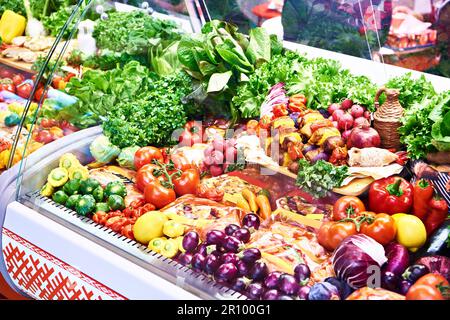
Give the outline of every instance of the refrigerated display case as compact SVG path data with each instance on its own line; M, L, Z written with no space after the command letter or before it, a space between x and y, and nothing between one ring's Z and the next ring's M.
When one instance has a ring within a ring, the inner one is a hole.
M81 217L71 210L40 194L40 190L52 169L58 166L59 157L67 153L73 153L84 165L93 161L89 147L93 140L102 134L102 127L97 125L70 134L41 147L4 172L0 177L0 221L2 225L1 245L3 254L0 264L0 271L8 285L22 295L35 299L247 299L244 295L216 282L210 278L159 254L138 243L95 222L87 217ZM405 74L408 70L325 50L285 41L284 48L307 54L311 57L321 57L335 59L354 74L365 75L381 86L390 77ZM201 23L207 21L209 13L198 8L205 9L203 1L186 1L186 11L191 19L159 13L158 17L180 22L185 32L198 31ZM432 82L437 91L449 90L450 79L425 74L426 79ZM66 47L60 52L51 52L47 58L63 58ZM32 126L36 125L42 100L33 116ZM121 10L133 10L118 3L117 8ZM85 13L81 13L75 24L76 29ZM44 86L50 86L53 69ZM38 80L44 75L45 68L38 71ZM423 74L418 72L412 72L415 77ZM24 130L22 121L18 133ZM27 139L32 140L30 128ZM27 101L26 113L31 101ZM148 10L145 4L143 10Z

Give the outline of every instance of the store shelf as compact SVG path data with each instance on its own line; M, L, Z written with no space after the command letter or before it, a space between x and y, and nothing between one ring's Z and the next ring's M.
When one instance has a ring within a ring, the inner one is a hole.
M28 63L19 61L16 61L12 59L0 57L0 64L2 64L15 69L29 73L37 73L31 69L32 67L32 63Z

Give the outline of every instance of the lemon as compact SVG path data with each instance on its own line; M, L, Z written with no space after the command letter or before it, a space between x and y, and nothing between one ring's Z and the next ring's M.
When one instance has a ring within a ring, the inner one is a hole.
M417 217L413 215L407 214L397 214L392 216L396 222L397 232L396 238L398 243L402 244L406 247L411 251L416 251L425 244L427 237L426 230L424 225L422 221Z
M133 227L133 233L136 240L141 243L147 245L152 239L164 236L163 235L163 229L164 223L169 220L164 214L158 211L151 211L146 213L137 219Z

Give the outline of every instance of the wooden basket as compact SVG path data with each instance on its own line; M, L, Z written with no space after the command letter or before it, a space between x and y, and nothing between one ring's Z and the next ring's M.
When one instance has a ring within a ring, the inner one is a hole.
M375 106L376 110L373 115L374 119L374 127L379 133L381 140L381 147L389 149L392 148L396 150L400 149L401 145L398 129L401 125L400 119L403 115L403 109L398 99L399 94L399 90L382 87L377 91L375 98ZM386 100L380 108L379 104L379 97L382 93L386 93Z

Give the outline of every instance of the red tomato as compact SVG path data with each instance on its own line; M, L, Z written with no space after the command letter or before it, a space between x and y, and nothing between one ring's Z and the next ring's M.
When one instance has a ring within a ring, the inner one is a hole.
M25 82L25 78L22 74L18 73L13 76L12 80L15 86L16 86L20 85L24 80Z
M184 171L191 168L194 168L195 166L189 162L187 158L183 155L179 153L175 154L170 155L169 159L174 163L175 168L179 170Z
M147 147L143 147L141 148L135 153L134 162L136 170L138 170L143 166L146 164L152 163L152 160L157 160L161 162L163 162L163 156L159 149L154 147L148 146Z
M2 90L8 91L14 93L16 93L16 89L15 86L12 82L12 80L7 80L3 79L0 83L0 91L4 91Z
M58 121L53 119L43 118L40 123L40 126L44 128L50 128L58 125Z
M357 234L356 225L352 222L325 222L320 227L317 235L319 244L320 244L326 249L331 251L337 248L342 241L349 236Z
M145 187L144 195L146 202L153 204L157 209L159 209L171 203L171 202L175 201L176 197L175 190L167 188L161 185L159 181L154 181Z
M16 87L17 95L25 99L28 99L30 96L33 86L29 83L22 83L22 84Z
M0 68L0 78L7 78L12 79L14 74L12 70L5 68Z
M361 212L366 211L366 209L363 203L359 198L352 196L344 196L339 198L334 205L333 209L333 213L332 217L334 221L338 221L347 218L349 215L351 219L352 218L357 217Z
M136 184L139 190L144 191L146 186L152 182L158 179L159 180L163 180L166 178L162 175L156 178L153 174L153 170L157 169L161 169L156 165L152 164L146 164L141 168L137 171L136 178Z
M197 188L200 182L200 175L197 169L188 169L182 173L180 177L173 180L174 188L175 191L178 197L186 194L191 194L195 195L197 190Z
M45 99L47 95L46 93L44 94L44 89L43 87L36 89L35 95L34 97L36 101L41 101L41 99L44 95L44 100Z
M39 132L35 138L35 141L46 144L52 142L54 139L51 133L47 130L43 130Z
M425 275L420 278L411 286L406 295L406 300L449 300L449 284L445 277L439 274L430 273Z
M361 225L361 233L362 233L372 238L381 244L386 245L392 241L393 241L396 235L396 230L395 221L390 215L382 213L378 214L370 213L365 212L365 214L372 218L373 221L363 222Z

